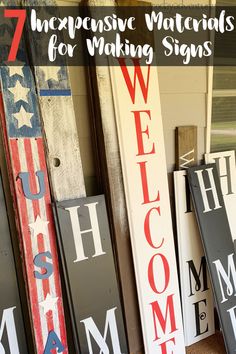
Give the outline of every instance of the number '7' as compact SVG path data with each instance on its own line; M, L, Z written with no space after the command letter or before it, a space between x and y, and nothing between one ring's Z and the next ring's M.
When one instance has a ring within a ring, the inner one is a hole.
M8 58L8 61L11 62L16 60L17 53L19 48L20 41L22 36L24 26L26 19L26 10L21 10L5 9L4 13L4 17L9 18L18 18L18 19L15 31L12 42L11 47Z

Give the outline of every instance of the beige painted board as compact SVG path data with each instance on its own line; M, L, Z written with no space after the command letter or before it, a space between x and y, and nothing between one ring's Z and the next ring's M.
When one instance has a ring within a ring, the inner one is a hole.
M159 75L160 89L161 93L174 93L178 94L182 93L186 94L195 93L207 93L207 67L186 67L176 66L174 67L159 67Z
M86 76L86 68L82 66L71 66L69 67L68 67L70 82L72 91L72 95L87 95Z
M176 126L187 125L191 125L206 126L206 96L203 92L202 94L161 94L162 109L163 115L163 121L165 129L175 129Z
M52 97L40 97L39 100L44 129L46 149L49 166L50 176L53 189L53 198L58 201L77 198L85 196L85 191L84 182L77 129L75 119L74 110L71 97L50 96Z
M91 136L90 115L88 103L88 96L82 95L74 95L72 96L76 119L76 123L78 131L78 134L80 138L85 137L89 137Z

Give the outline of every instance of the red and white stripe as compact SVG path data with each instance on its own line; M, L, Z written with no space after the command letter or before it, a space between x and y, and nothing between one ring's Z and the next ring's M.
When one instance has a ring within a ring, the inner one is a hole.
M56 238L52 213L48 179L42 138L21 138L17 139L9 139L10 158L11 162L17 202L20 228L22 236L24 259L28 284L28 290L30 303L37 350L39 354L43 354L48 336L49 332L53 330L58 336L63 344L66 344L66 333L59 275L59 269L56 248ZM25 197L23 192L21 180L17 177L20 172L29 172L30 178L30 189L33 194L39 193L39 188L38 179L35 173L40 170L44 172L46 192L43 198L39 200L30 200ZM34 271L36 270L33 262L35 257L40 253L50 251L53 261L49 260L53 265L53 274L47 279L42 280L34 278ZM48 228L48 235L34 235L32 230L29 228L29 224L35 222L38 215L45 221L49 221ZM48 293L53 297L58 297L58 301L54 311L50 311L45 315L43 309L38 303L44 301ZM68 353L66 349L63 353Z

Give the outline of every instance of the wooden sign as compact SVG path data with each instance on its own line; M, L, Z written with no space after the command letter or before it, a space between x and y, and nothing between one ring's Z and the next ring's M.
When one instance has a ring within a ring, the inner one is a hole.
M216 304L224 337L227 350L228 353L235 353L236 349L236 281L235 255L233 243L221 189L220 182L215 164L211 164L202 166L189 168L187 172L197 218L202 238L215 296Z
M39 112L32 73L25 56L25 49L20 48L18 58L22 65L15 67L1 66L1 82L5 116L1 115L5 142L5 148L8 161L8 168L11 178L10 183L16 203L15 208L20 240L22 244L22 255L26 272L26 284L28 292L36 350L38 354L50 354L53 349L61 353L67 353L67 343L58 263L56 245L56 238L53 219L46 164L44 151Z
M179 170L186 169L191 166L193 166L197 164L197 127L195 126L181 126L176 128L176 169Z
M0 174L0 254L0 287L1 291L0 302L0 316L1 320L0 325L0 352L14 354L28 353L23 315L22 311L16 271L12 247L10 232L6 207L2 183L2 179Z
M40 33L37 41L37 33L33 36L31 31L27 32L32 35L28 39L31 51L31 63L34 69L37 91L39 95L39 104L40 108L46 147L50 181L52 186L53 196L56 201L85 197L85 189L78 135L69 77L68 70L65 61L64 66L46 66L42 67L34 65L37 60L37 56L43 51L40 45L43 36ZM57 6L56 1L52 0L35 0L23 0L24 6L44 6L41 15L49 18L55 16L55 11L57 11Z
M58 227L58 234L62 258L64 273L67 274L66 281L67 292L69 299L70 313L74 320L74 335L77 340L77 347L79 347L82 353L113 353L117 354L128 353L124 328L123 318L119 296L116 273L104 197L100 196L56 203L55 210L55 215Z
M216 163L217 170L220 178L221 188L224 199L225 206L227 214L232 236L234 242L236 245L236 219L235 215L236 201L236 172L235 155L235 151L225 151L227 152L211 153L205 155L205 159L206 163Z
M215 333L214 316L214 307L212 291L204 253L198 227L196 221L195 215L192 209L192 203L187 178L186 171L174 172L175 197L176 215L177 227L180 279L182 304L185 341L187 347Z
M132 61L130 66L126 65L126 61L121 59L118 66L110 66L115 107L122 166L126 197L137 286L145 348L147 354L171 352L176 353L185 353L178 283L169 199L161 110L158 86L158 77L156 67L145 66L141 67L137 60Z

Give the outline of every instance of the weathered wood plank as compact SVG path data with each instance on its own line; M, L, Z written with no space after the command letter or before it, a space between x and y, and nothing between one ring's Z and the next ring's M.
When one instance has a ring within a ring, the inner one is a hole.
M191 166L193 166L197 164L197 127L193 126L182 126L176 128L176 169L179 170L185 169Z
M41 67L35 66L35 71L36 85L39 97L39 102L43 124L48 163L49 173L52 185L53 196L54 200L59 201L72 199L86 196L79 144L75 115L71 93L71 88L67 66L49 66ZM50 14L50 10L55 12L57 6L55 0L48 0L43 2L38 0L23 0L24 6L45 6L43 11L41 15L55 16L55 13ZM33 37L27 39L30 46L32 66L37 61L36 57L40 52L40 42L35 40ZM48 8L46 6L53 6Z

